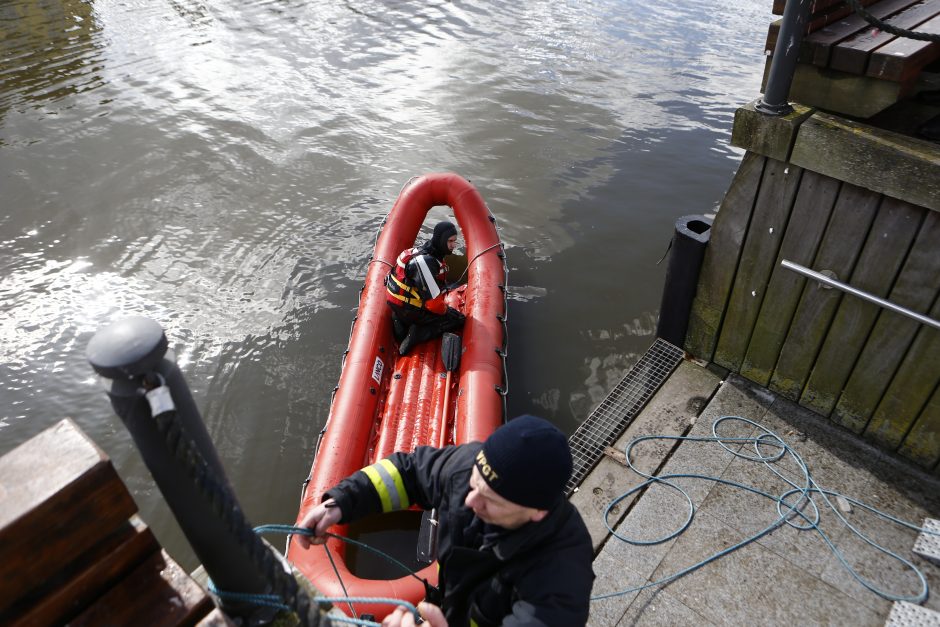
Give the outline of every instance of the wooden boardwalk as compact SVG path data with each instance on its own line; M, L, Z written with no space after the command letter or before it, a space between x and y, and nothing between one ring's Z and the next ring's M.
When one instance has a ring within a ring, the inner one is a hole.
M940 43L902 38L871 25L841 0L814 0L806 34L800 49L799 63L790 98L803 104L866 119L919 91L940 89L932 63L940 57ZM872 15L895 27L925 33L940 34L940 0L861 0L863 4ZM770 25L765 47L768 71L780 29L780 19ZM783 14L784 0L774 0L774 14Z
M116 625L153 626L197 625L204 627L231 624L216 608L208 594L162 550L149 528L136 516L137 507L106 455L69 420L64 420L0 458L0 624L37 626L68 624L78 626Z

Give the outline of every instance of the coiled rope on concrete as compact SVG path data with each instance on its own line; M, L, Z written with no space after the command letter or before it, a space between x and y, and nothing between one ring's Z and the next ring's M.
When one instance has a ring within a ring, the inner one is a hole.
M762 496L775 504L778 517L767 527L735 544L673 574L656 581L619 591L593 596L592 601L611 598L666 584L707 565L765 536L785 524L801 531L814 531L820 536L848 573L865 588L890 601L906 601L918 604L927 600L928 587L924 574L913 563L874 541L850 523L829 498L843 499L887 521L915 531L940 536L935 532L896 518L858 500L821 487L813 477L801 456L775 433L755 421L737 416L723 416L713 421L711 437L652 435L635 438L624 448L628 467L647 480L609 502L604 513L605 524L614 537L633 545L652 545L664 543L682 534L692 523L696 509L691 496L672 480L679 479L696 479L725 484ZM636 468L631 461L631 452L635 446L650 440L665 440L716 443L736 457L762 464L791 487L778 496L741 483L707 475L691 473L647 474ZM871 547L902 564L917 577L921 589L914 595L897 594L883 589L861 576L847 561L839 549L819 526L821 505L814 500L814 495L819 495L826 506L835 513L845 527ZM609 520L612 509L627 498L654 485L665 486L683 495L689 507L685 521L669 534L655 540L640 540L627 537L613 528ZM741 421L763 432L757 437L723 437L718 434L719 426L726 421ZM771 465L789 455L800 469L801 476L794 481ZM754 444L754 455L746 454L729 446L736 443ZM764 454L770 448L774 454Z

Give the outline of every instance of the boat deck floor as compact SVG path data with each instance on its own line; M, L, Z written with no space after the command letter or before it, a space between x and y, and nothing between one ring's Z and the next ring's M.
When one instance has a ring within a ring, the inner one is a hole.
M843 494L844 498L829 497L837 511L872 540L896 552L920 568L933 592L924 607L940 611L940 566L911 553L919 532L880 519L848 499L854 499L921 527L927 519L940 519L940 480L826 422L823 418L740 377L684 360L570 497L587 522L596 546L594 596L604 595L658 581L762 531L779 519L775 501L724 483L687 478L675 479L696 506L693 522L681 535L657 545L632 545L610 535L603 516L611 500L645 481L622 463L625 446L636 437L650 435L711 437L713 422L729 414L753 421L782 438L803 460L818 486ZM819 533L783 525L756 540L667 584L591 602L590 626L709 624L821 625L826 624L881 625L895 621L899 609L924 611L886 600L857 583ZM800 485L799 468L791 456L769 465L737 457L717 443L686 440L649 440L637 446L630 457L641 471L659 474L701 474L753 486L776 496L792 488L770 470L771 466ZM812 495L820 510L819 527L849 563L875 586L903 596L914 596L919 590L918 579L906 567L867 545L845 526L819 495ZM669 535L685 522L689 509L685 496L660 484L648 487L611 508L610 522L620 535L648 541ZM722 437L753 437L761 432L749 423L724 420L718 428ZM754 456L754 444L734 443L728 447ZM905 624L940 624L940 613L918 622ZM776 449L764 445L761 452L771 456Z

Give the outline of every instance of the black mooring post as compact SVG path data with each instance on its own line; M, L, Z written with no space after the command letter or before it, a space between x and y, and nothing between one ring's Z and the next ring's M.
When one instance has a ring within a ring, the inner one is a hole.
M712 219L701 215L683 216L676 221L664 286L657 328L657 336L681 348L684 344L692 304L696 291L700 271L706 246L710 237Z
M787 0L785 7L763 98L759 99L755 106L756 110L769 115L785 115L794 110L787 100L796 69L801 45L813 0Z
M144 391L155 383L165 383L181 426L200 454L219 487L227 491L235 508L239 508L219 458L203 423L189 389L176 363L161 325L148 318L136 316L120 320L99 330L88 344L86 355L94 370L102 377L110 380L109 398L114 409L130 433L146 465L197 556L218 590L260 595L268 591L268 583L248 552L190 478L186 464L178 460L159 431ZM270 609L239 603L228 603L222 599L223 610L234 616L258 616L259 612L274 614Z

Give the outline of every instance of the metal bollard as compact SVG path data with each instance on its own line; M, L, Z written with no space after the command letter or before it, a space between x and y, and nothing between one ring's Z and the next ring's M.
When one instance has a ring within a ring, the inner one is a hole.
M136 316L120 320L97 331L87 346L86 355L96 373L111 382L108 394L113 408L130 433L156 483L198 558L218 590L260 595L269 591L269 585L259 567L254 564L247 549L201 493L188 474L186 464L176 459L159 430L144 390L162 382L168 390L180 424L208 467L209 473L240 511L232 489L187 385L175 361L162 327L150 318ZM232 616L258 617L275 613L270 609L242 603L228 603L222 600L222 608Z
M679 217L676 223L664 285L656 334L661 338L680 348L684 345L692 303L694 298L706 245L709 241L712 219L701 215Z

